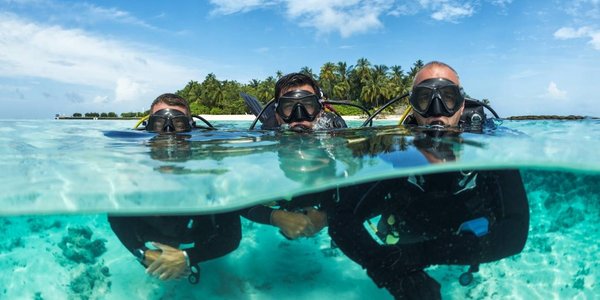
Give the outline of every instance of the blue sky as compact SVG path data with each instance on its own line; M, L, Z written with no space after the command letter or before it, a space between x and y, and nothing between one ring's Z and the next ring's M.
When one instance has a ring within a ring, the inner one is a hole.
M159 94L178 90L191 80L202 81L208 73L215 73L220 80L229 79L245 83L254 78L263 79L279 70L288 73L309 65L317 74L322 63L344 61L352 66L362 56L373 64L400 65L407 71L417 59L444 61L457 69L466 92L475 98L488 98L501 116L532 114L571 114L600 116L600 93L595 89L600 68L600 0L545 1L491 0L429 0L407 1L379 0L249 0L173 1L106 1L0 0L0 103L4 108L0 113L0 118L50 118L57 113L142 111Z

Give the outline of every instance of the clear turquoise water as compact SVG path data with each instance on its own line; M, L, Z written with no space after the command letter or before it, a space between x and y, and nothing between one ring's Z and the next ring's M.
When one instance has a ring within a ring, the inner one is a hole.
M442 297L452 299L525 298L529 299L568 298L593 299L600 293L599 278L600 164L596 151L600 137L600 122L593 120L570 122L546 121L504 122L501 129L484 135L466 134L457 146L458 160L444 164L430 164L416 148L390 152L393 156L364 154L364 147L346 148L341 146L347 141L374 140L373 136L393 136L400 141L405 134L394 129L358 130L315 138L282 137L269 133L234 131L248 123L231 123L232 131L195 135L189 139L149 142L152 136L125 130L135 122L89 121L22 121L0 120L0 178L2 182L0 230L5 238L0 243L0 264L5 272L0 273L0 299L308 299L340 297L359 299L370 297L391 298L387 292L376 287L361 268L331 246L326 231L313 238L287 241L272 227L244 222L242 243L237 250L222 258L203 263L201 284L193 286L185 282L162 282L148 277L114 235L106 222L106 212L125 212L147 213L189 211L219 211L292 195L375 179L449 170L520 168L528 197L531 217L529 238L523 252L512 257L482 265L473 285L461 287L456 279L467 267L433 266L427 272L442 284ZM60 244L69 234L69 228L89 228L93 233L86 245L99 239L107 250L86 264L68 259ZM297 171L317 166L318 172L299 177L285 168L290 165ZM304 160L282 155L302 151ZM307 143L304 148L292 148L299 143ZM317 162L327 160L324 170Z

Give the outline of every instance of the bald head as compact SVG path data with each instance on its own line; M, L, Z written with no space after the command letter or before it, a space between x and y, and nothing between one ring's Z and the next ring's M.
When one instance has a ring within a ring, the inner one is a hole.
M449 80L460 86L459 77L457 73L453 68L446 64L442 62L437 61L433 61L426 64L420 69L416 75L414 80L413 85L416 85L420 83L425 80L433 78L444 78Z

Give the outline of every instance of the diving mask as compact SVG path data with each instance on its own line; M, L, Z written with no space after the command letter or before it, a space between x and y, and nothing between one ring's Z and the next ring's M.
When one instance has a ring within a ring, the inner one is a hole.
M413 109L418 113L425 118L435 116L444 116L449 117L455 114L462 106L465 100L463 90L452 81L442 78L434 78L425 80L414 87L410 95L409 101Z
M156 112L150 116L147 122L146 129L148 131L161 133L165 132L169 133L180 132L186 132L191 131L193 125L193 121L186 114L181 111L174 109L163 109Z
M283 121L287 123L305 121L313 122L322 109L322 105L318 96L310 92L303 90L294 90L288 92L281 96L279 98L276 103L276 111Z

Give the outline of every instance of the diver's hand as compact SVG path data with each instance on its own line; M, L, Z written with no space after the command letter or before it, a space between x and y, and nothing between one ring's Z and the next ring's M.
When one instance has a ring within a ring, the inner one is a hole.
M312 207L307 207L306 209L305 207L306 215L309 219L313 225L314 232L310 236L314 235L319 232L325 227L328 225L327 222L327 214L324 212L316 209Z
M151 275L157 277L162 280L178 279L189 274L190 270L186 263L186 259L182 250L166 245L154 242L153 245L160 249L160 255L151 263L147 266L146 272Z
M299 237L308 236L312 236L315 232L314 226L311 222L307 215L297 212L290 212L283 210L274 210L271 216L271 223L280 229L284 235L291 239L295 239Z
M155 261L156 261L161 254L162 252L159 250L151 250L149 249L145 251L144 255L144 259L143 264L147 267Z

